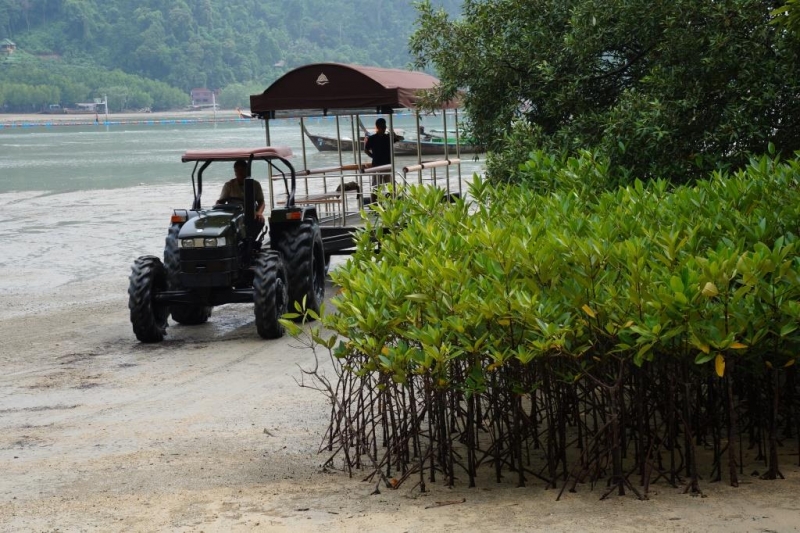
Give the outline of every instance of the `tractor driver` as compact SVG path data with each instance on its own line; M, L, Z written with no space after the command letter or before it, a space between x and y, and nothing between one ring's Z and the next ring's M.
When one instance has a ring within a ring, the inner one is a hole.
M238 159L233 165L235 177L224 184L219 198L218 203L233 200L244 202L244 184L245 178L249 175L247 162L242 159ZM256 201L255 218L263 225L265 220L263 214L265 207L265 201L262 187L258 181L253 180L253 189Z

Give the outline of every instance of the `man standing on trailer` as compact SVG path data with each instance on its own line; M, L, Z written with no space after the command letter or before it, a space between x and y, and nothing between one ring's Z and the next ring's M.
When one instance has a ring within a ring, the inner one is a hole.
M372 167L387 165L391 163L391 145L390 136L386 131L387 127L385 118L378 118L375 123L376 132L366 138L364 151L367 155L372 158ZM380 174L372 176L372 187L391 182L390 174Z

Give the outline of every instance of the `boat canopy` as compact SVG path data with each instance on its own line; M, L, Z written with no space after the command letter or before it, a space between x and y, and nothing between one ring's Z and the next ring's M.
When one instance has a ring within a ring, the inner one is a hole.
M209 150L194 150L185 152L182 157L182 162L199 161L235 161L239 159L272 159L279 158L286 159L292 156L292 149L286 146L277 146L273 147L263 147L248 149L231 149Z
M416 109L422 91L433 89L439 84L438 78L422 72L334 63L317 63L303 66L288 72L269 86L263 93L250 96L250 108L252 113L266 119L329 115L347 115L377 113L391 113L393 109ZM456 101L440 104L441 109L452 109L458 106Z

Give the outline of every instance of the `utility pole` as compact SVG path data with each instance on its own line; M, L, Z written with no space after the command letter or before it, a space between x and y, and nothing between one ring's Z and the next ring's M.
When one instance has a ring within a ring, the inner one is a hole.
M108 122L108 108L107 95L104 95L104 102L105 112L106 122Z

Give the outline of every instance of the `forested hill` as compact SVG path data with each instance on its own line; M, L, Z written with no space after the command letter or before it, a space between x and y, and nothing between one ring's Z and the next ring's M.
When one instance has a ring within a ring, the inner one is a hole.
M316 61L338 61L390 67L403 67L409 63L408 38L413 30L416 13L412 0L148 0L138 2L123 0L0 0L0 41L8 39L16 43L15 62L27 61L27 70L38 69L36 59L58 63L58 72L64 73L64 66L82 66L92 69L115 70L144 79L162 82L185 93L196 86L218 89L255 82L262 86L290 68ZM34 83L30 75L22 76L19 69L5 68L0 74L0 83ZM434 0L432 4L444 7L449 13L459 13L460 0ZM76 81L87 84L86 71Z

